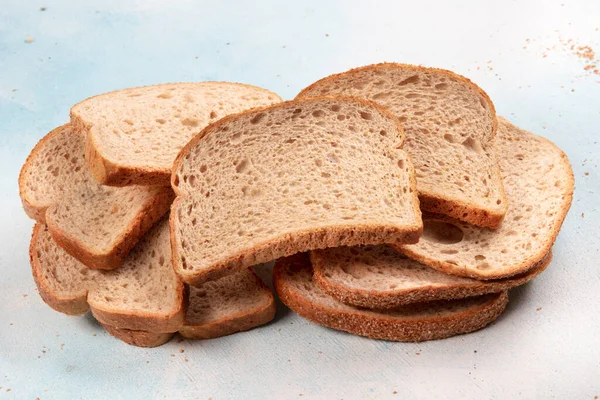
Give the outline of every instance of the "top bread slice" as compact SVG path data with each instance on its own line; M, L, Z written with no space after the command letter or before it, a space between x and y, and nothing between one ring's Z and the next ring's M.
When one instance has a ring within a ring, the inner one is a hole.
M422 225L412 165L407 154L400 149L404 138L398 119L373 102L343 97L323 97L288 102L227 117L209 126L183 149L175 161L172 182L177 197L172 206L171 223L174 267L181 278L192 285L215 279L232 271L302 251L344 245L391 243L416 243L421 233Z
M206 284L199 288L191 287L186 295L182 282L176 277L171 264L168 221L165 219L157 224L131 252L122 268L115 271L100 271L88 269L55 244L45 226L36 223L30 247L32 272L41 296L54 310L71 315L82 315L91 308L93 314L110 334L130 344L148 347L157 346L169 340L173 332L180 331L181 335L190 339L204 339L222 336L252 328L269 322L275 316L275 304L273 294L253 272L247 269ZM186 300L190 303L185 311Z
M503 311L508 301L507 292L490 294L463 299L435 301L411 304L387 310L376 310L354 307L341 303L326 294L315 284L310 262L306 254L297 254L277 261L274 268L273 281L276 291L283 303L304 318L320 325L371 338L398 341L420 341L440 339L477 330L482 328L496 319Z
M421 210L445 215L479 226L497 228L506 213L507 205L494 146L497 123L494 105L484 91L466 78L449 71L404 64L384 63L355 69L321 79L300 92L297 98L337 94L354 96L374 101L387 108L402 121L407 138L405 147L415 166Z
M574 186L574 176L567 156L549 140L520 129L503 118L499 118L498 142L501 168L509 202L509 208L504 221L498 230L492 230L476 227L440 216L424 215L424 234L417 245L395 246L402 253L429 266L451 274L479 279L499 279L524 273L534 267L551 249L572 201Z
M177 154L186 143L206 126L226 115L253 108L280 102L281 98L275 94L262 88L242 84L223 82L203 82L199 83L178 83L132 88L108 93L92 97L71 108L71 123L80 131L86 134L86 158L91 172L100 183L113 186L122 186L135 184L168 186L173 162Z
M23 206L27 214L38 222L47 224L50 233L58 244L88 267L96 269L113 269L119 267L131 249L150 227L168 211L174 195L169 188L161 187L133 186L121 188L114 188L101 185L92 177L87 168L84 157L84 137L73 129L69 123L48 133L33 149L22 168L19 178L19 189Z
M71 315L80 315L90 309L97 320L104 324L120 328L151 331L160 333L177 331L184 323L186 297L184 286L173 271L170 259L170 244L168 222L166 218L153 227L130 253L122 267L114 271L90 270L68 254L55 243L44 225L40 224L35 225L30 247L30 258L33 276L42 299L55 310Z
M342 247L311 251L310 257L314 272L314 280L321 290L341 302L354 306L379 309L392 308L411 303L448 299L457 299L504 291L528 282L544 271L551 259L551 253L542 259L537 266L522 274L509 278L484 281L450 275L426 266L405 256L386 245L372 246Z

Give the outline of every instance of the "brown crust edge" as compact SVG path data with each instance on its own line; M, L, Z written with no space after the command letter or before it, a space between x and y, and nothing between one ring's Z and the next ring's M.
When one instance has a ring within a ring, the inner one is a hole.
M501 195L504 206L500 210L480 208L472 203L455 199L445 199L430 193L420 192L421 208L424 211L434 212L450 216L458 220L464 221L477 226L486 227L494 229L500 225L507 211L507 200L503 185L498 162L496 156L496 171L497 180L500 184ZM488 94L480 87L469 79L452 71L436 68L400 63L384 62L355 68L339 73L332 74L316 81L299 92L295 99L314 97L306 93L320 85L345 75L381 68L392 69L404 68L422 72L434 72L462 82L473 87L485 100L489 107L492 118L492 131L490 137L490 143L496 135L498 127L498 122L495 107Z
M186 145L179 153L173 165L171 184L174 191L177 196L171 206L170 225L171 231L172 261L177 274L187 283L195 287L207 281L218 279L236 270L272 260L299 252L320 248L336 246L374 244L388 243L392 241L397 243L410 244L417 243L422 234L423 228L422 224L400 228L391 226L379 226L375 227L359 226L338 227L333 226L316 230L295 232L277 240L266 242L256 246L252 249L243 250L221 261L209 270L190 272L182 268L180 264L175 227L179 201L186 196L178 187L177 172L186 155L191 151L198 141L224 124L243 115L262 112L275 108L286 107L292 104L300 104L313 102L319 100L341 100L364 105L375 109L383 115L392 120L398 129L400 141L396 148L401 148L405 139L403 127L397 117L383 107L372 101L346 96L323 96L289 101L265 107L256 108L244 111L240 113L228 115L205 128ZM414 168L408 157L411 170L410 179L412 193L416 193L416 180L414 176ZM417 216L421 216L418 198L413 204L413 210ZM311 243L315 241L315 245L299 245L306 242ZM377 239L362 239L368 236L377 237ZM355 237L357 232L363 237ZM283 250L292 247L294 250Z
M563 195L562 215L556 221L554 229L548 237L548 241L538 252L531 255L520 263L512 266L506 269L502 273L486 272L481 271L477 272L452 264L435 259L431 259L424 256L413 251L407 247L398 245L391 245L397 250L409 257L432 268L436 269L449 274L483 280L499 279L508 278L515 275L525 273L539 263L551 250L567 215L572 203L574 188L574 176L572 168L567 156L562 150L551 141L545 138L531 133L542 140L551 144L558 152L562 163L568 172L568 179L566 191ZM452 223L452 219L441 216L437 216L434 218Z
M269 299L266 303L253 310L236 314L205 324L194 325L187 322L180 328L179 333L182 337L189 339L209 339L216 338L232 334L238 332L246 331L251 329L268 323L274 318L276 311L276 305L274 296L272 292L256 274L250 268L250 270L261 290L267 294Z
M76 107L97 97L111 95L116 93L134 90L149 87L156 87L190 83L207 85L208 84L215 84L231 86L243 86L247 88L258 89L269 93L281 101L281 97L272 91L256 86L241 83L231 82L223 82L208 81L204 82L177 82L142 86L117 90L93 96L86 99L74 105L70 110L71 125L86 136L85 155L89 169L94 177L102 184L110 186L143 185L169 186L171 177L171 169L162 170L148 169L130 166L120 166L112 161L98 150L92 130L93 124L84 120L81 116L77 114Z
M278 260L275 266L273 280L276 291L282 302L300 316L319 325L375 339L412 342L441 339L478 330L495 321L504 310L508 302L508 292L503 292L491 295L489 301L477 307L460 313L447 316L407 320L402 322L382 315L375 317L367 316L343 310L334 309L314 303L295 292L282 276L281 269L288 260Z
M62 229L59 223L54 221L54 206L49 207L46 214L46 219L49 231L54 241L69 254L91 269L111 270L120 267L130 251L153 225L169 211L174 195L172 191L165 188L147 201L126 230L122 232L114 246L111 250L105 253L99 253L90 248L83 242Z
M310 257L313 268L315 282L322 291L339 301L352 306L379 309L392 308L412 303L439 300L459 299L504 291L528 283L544 271L552 260L551 250L546 256L527 272L512 277L494 281L474 281L470 283L438 287L431 286L412 289L382 291L353 288L333 281L324 276L320 263L316 262L314 257Z
M140 330L134 330L119 328L99 322L103 329L112 336L130 345L141 347L155 347L160 346L168 342L173 337L174 333L158 333Z

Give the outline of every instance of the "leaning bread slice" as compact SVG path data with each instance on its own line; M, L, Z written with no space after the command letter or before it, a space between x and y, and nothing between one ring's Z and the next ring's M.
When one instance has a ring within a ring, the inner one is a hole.
M484 91L466 78L449 71L403 64L385 63L355 69L324 78L303 90L297 97L301 98L334 94L343 94L372 100L387 108L403 122L407 139L405 149L410 155L415 166L418 190L423 211L439 213L480 226L495 228L500 224L506 212L507 204L501 180L493 142L497 125L495 110L492 102Z
M274 269L274 286L282 302L301 316L317 324L355 334L372 338L396 341L421 341L439 339L470 332L480 329L492 322L502 313L508 301L508 293L504 292L454 300L446 300L411 304L388 310L371 310L363 308L356 308L337 301L320 290L314 281L309 258L305 253L277 260Z
M492 293L501 292L528 282L544 271L551 259L551 253L547 254L534 268L522 274L504 279L483 281L451 275L431 268L410 259L385 244L376 246L344 247L310 251L310 258L314 271L314 280L321 290L339 301L354 306L379 309L392 308L411 303L437 300L458 299Z
M501 156L500 161L505 186L510 203L506 218L498 230L479 228L438 216L424 216L424 233L419 243L415 245L397 247L401 252L422 263L447 273L479 279L499 279L525 273L536 266L550 250L571 204L574 186L574 177L567 156L549 140L520 129L500 117L499 131L497 139Z
M223 82L204 82L200 83L177 83L133 88L107 93L90 98L74 106L71 110L71 123L80 131L86 134L86 156L91 172L99 182L106 185L119 186L135 184L168 186L174 159L184 145L207 125L227 115L256 107L264 106L280 102L280 97L264 89L242 84Z
M56 242L70 254L90 268L99 269L113 269L119 267L131 249L150 227L168 211L173 197L172 190L162 187L135 186L120 188L112 188L98 184L88 171L84 158L84 139L82 135L74 131L71 125L67 124L53 130L35 146L21 170L19 178L19 188L23 206L29 216L39 222L47 224L50 233Z
M412 165L407 154L400 149L404 138L398 119L373 102L343 97L325 97L288 102L227 117L209 126L182 150L174 164L172 184L177 196L172 206L171 223L174 268L182 279L192 285L215 279L237 270L301 251L344 245L391 243L416 243L421 233L422 225Z
M55 310L71 315L80 315L90 309L97 320L104 324L124 329L150 331L160 333L176 332L183 325L185 313L185 292L183 283L176 276L171 265L168 221L164 219L147 234L130 253L122 267L113 271L90 270L68 254L54 242L47 228L41 224L35 224L30 247L30 258L33 276L42 299Z

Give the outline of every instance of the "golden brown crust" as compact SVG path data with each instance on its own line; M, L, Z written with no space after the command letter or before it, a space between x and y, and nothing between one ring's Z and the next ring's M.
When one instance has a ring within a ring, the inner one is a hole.
M371 107L393 121L398 130L400 142L396 148L401 148L405 138L401 122L391 112L374 102L349 96L323 96L284 102L269 106L251 109L237 114L231 114L206 127L181 150L174 163L171 179L172 188L177 196L171 206L170 224L171 232L172 261L175 269L182 280L195 287L209 280L216 280L237 270L300 252L321 248L337 246L349 246L366 244L395 243L413 244L418 242L423 230L422 224L400 228L394 226L370 225L337 226L289 233L279 239L265 242L250 249L246 249L224 259L212 269L208 271L191 271L181 268L176 228L176 217L179 204L186 194L178 188L177 172L185 160L186 154L206 135L216 131L223 125L241 116L289 106L291 104L300 104L323 100L333 100L357 103ZM414 177L414 168L410 162L410 193L416 193L416 181ZM421 211L416 203L413 211L420 221Z
M60 224L54 221L53 207L49 207L46 218L49 231L54 241L69 254L91 269L101 269L108 270L115 269L121 266L129 252L152 226L157 221L168 212L174 196L173 192L165 189L161 191L147 202L127 228L127 229L120 234L119 239L108 253L97 253L84 242L62 230Z
M80 296L61 296L54 292L47 284L40 274L42 274L37 253L36 246L40 232L45 226L36 222L34 226L29 248L29 253L30 263L32 270L32 274L40 295L45 303L55 310L68 315L84 315L89 309L87 301L87 292L82 293Z
M276 311L276 306L274 297L271 291L253 271L251 271L256 281L269 297L269 301L259 308L255 310L242 312L230 315L224 318L206 323L195 325L192 322L186 321L179 331L180 335L188 339L210 339L224 336L239 332L246 331L265 324L269 322L274 318Z
M310 300L288 283L282 271L290 261L289 259L279 259L275 265L273 282L276 290L283 303L302 317L323 326L370 338L397 341L418 342L428 340L440 339L481 329L496 319L504 310L508 302L508 292L486 295L489 300L480 305L459 313L454 313L447 315L418 318L411 318L403 320L382 314L378 315L361 313L359 308L354 311L330 307ZM305 256L304 262L308 264L308 260ZM300 262L297 257L295 262Z
M156 347L165 344L171 339L174 334L172 333L158 333L139 330L134 330L118 328L105 324L99 323L110 335L128 344L141 347Z
M85 154L89 169L94 177L102 184L110 186L144 185L159 186L169 186L171 175L171 169L160 170L121 165L111 161L107 155L101 153L98 149L93 132L93 124L80 117L75 110L76 107L96 97L105 96L130 90L135 90L144 87L159 87L172 85L177 83L165 83L167 84L151 85L112 91L90 97L75 105L71 108L70 113L71 122L76 129L85 134L87 139L85 149ZM202 84L212 84L242 86L249 88L262 90L271 94L281 101L282 99L277 94L266 89L251 85L240 83L207 81Z
M532 280L545 270L552 258L551 251L529 271L512 277L498 280L480 281L473 280L472 282L452 285L422 287L398 290L381 291L349 287L329 279L323 275L323 270L315 258L311 257L315 282L321 290L337 300L348 305L360 307L380 309L392 308L412 303L429 301L458 299L505 291L524 284Z
M481 209L475 204L457 199L443 198L436 194L420 191L421 210L443 214L475 225L494 229L498 227L506 214L507 206L506 196L502 187L501 195L504 206L502 211L496 212ZM419 72L433 72L444 75L453 80L457 80L473 87L482 96L489 108L492 116L492 129L490 141L496 136L498 125L495 107L487 93L475 83L463 76L448 70L407 64L385 62L351 69L344 72L330 75L315 82L304 89L297 95L295 99L313 97L309 93L317 87L331 82L342 76L378 69L410 69ZM497 176L501 177L499 166L496 162ZM502 185L502 179L498 180Z

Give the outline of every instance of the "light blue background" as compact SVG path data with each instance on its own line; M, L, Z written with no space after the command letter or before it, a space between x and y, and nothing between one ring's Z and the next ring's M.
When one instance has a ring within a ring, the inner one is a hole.
M394 2L320 1L124 1L108 0L100 2L0 0L0 244L0 399L137 398L304 398L524 398L591 399L600 394L600 288L599 191L600 76L584 71L585 61L566 50L559 40L572 39L576 45L589 45L600 54L600 1L398 1ZM573 206L554 248L554 259L548 270L533 283L513 292L509 308L496 324L483 331L442 341L413 344L389 343L356 337L314 326L281 307L274 323L249 332L203 342L174 341L157 349L139 349L110 338L89 317L71 318L52 311L39 298L30 273L27 250L32 223L21 210L16 177L25 158L37 140L54 127L68 121L70 106L88 96L125 87L176 81L227 80L263 86L289 99L315 79L353 67L381 61L399 61L452 69L474 80L490 94L500 115L557 143L569 156L575 173L576 191Z

